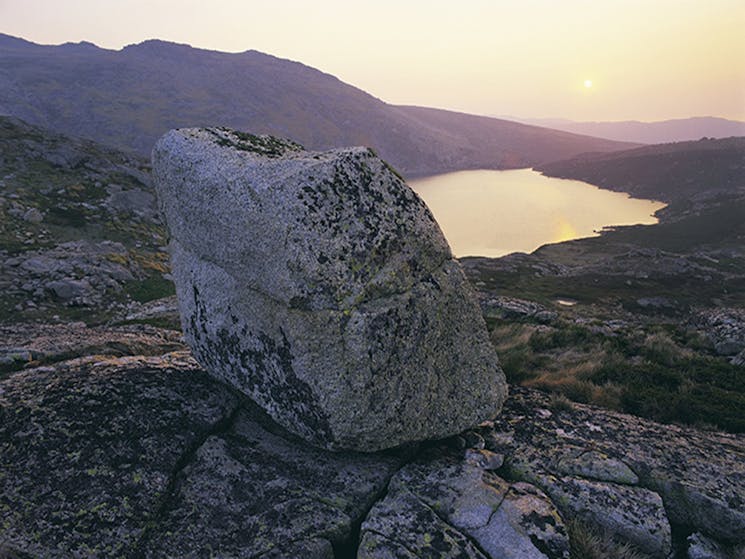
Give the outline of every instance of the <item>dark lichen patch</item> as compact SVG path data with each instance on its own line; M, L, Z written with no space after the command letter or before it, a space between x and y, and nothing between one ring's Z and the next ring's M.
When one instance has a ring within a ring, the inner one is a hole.
M307 245L306 251L317 255L318 264L332 264L318 269L318 280L314 284L315 291L308 294L312 299L335 302L349 299L339 310L364 301L405 291L415 282L433 271L448 257L447 248L432 242L430 230L421 223L434 222L427 208L414 192L388 172L382 162L365 150L351 150L339 154L324 173L298 187L295 196L300 204L301 222L312 234L306 237L293 238L293 242ZM387 266L392 268L384 275L380 274ZM394 269L391 262L399 262Z
M216 143L223 147L230 147L244 152L255 153L270 158L278 158L294 152L299 152L304 151L303 146L291 140L283 139L268 135L254 135L249 133L233 130L226 128L206 128L204 130L214 136Z
M374 149L368 148L369 153L374 157L380 159L387 170L402 182L405 183L406 181L404 177L387 161L381 158Z
M33 369L4 380L0 386L0 522L4 539L11 545L40 556L70 556L81 554L111 557L127 556L157 510L157 505L182 454L237 404L235 398L210 380L186 355L170 358L138 358L72 361L51 368Z
M324 444L332 441L332 432L326 415L316 403L316 397L311 387L297 376L294 367L291 346L285 332L280 329L275 337L265 332L251 332L245 325L235 330L223 327L213 331L207 329L209 315L198 289L195 285L192 291L195 312L186 320L189 326L187 333L195 339L192 345L197 359L210 371L230 371L230 376L223 379L271 410L275 416L286 414L294 418L294 424L302 430L302 435Z
M487 557L472 540L439 516L433 508L429 506L405 487L397 485L384 500L376 504L362 526L361 539L358 555L360 559L370 559L386 557L440 557L470 559L486 559Z

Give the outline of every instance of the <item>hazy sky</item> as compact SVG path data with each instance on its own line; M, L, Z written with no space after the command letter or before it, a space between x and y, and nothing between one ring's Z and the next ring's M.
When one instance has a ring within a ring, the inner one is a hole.
M111 49L153 37L205 48L235 52L253 49L302 62L325 71L390 103L432 106L482 114L530 117L564 117L579 120L648 120L707 115L745 119L745 0L375 0L209 0L0 0L0 32L47 44L86 40Z

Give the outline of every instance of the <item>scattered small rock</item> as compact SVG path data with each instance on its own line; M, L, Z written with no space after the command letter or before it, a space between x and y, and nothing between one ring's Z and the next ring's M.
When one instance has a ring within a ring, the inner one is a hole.
M558 316L557 312L549 310L537 303L530 301L503 296L487 297L481 299L481 308L485 318L511 319L532 319L543 324L547 324L555 321Z
M688 559L728 559L728 555L722 547L716 542L699 533L695 533L687 538L688 549L687 554Z
M711 341L718 355L735 356L745 350L745 309L737 308L718 308L698 311L692 318L690 324L693 328L699 331Z
M43 222L43 214L36 208L31 208L24 213L23 216L24 221L36 224Z

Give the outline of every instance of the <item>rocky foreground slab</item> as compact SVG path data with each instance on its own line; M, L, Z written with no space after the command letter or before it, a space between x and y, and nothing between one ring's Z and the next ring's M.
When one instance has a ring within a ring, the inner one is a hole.
M170 339L162 355L94 355L104 339L114 339L117 329L91 329L91 342L65 346L83 352L79 358L41 365L35 363L0 380L0 557L338 557L385 558L397 557L552 558L580 557L583 533L601 534L606 558L620 545L642 557L741 557L745 540L745 437L678 428L577 404L568 406L536 391L514 388L499 419L446 440L379 453L331 452L315 448L286 431L240 394L211 379L173 338L143 326L137 341ZM122 338L137 336L132 325L122 332ZM46 345L51 347L52 327L45 328ZM21 332L13 341L16 348L24 344ZM57 336L70 336L63 325Z

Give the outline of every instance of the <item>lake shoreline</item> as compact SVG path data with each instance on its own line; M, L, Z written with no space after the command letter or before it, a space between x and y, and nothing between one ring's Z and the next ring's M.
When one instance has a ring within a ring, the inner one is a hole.
M549 177L531 168L503 170L473 170L452 172L409 181L409 185L425 201L440 225L457 257L474 256L499 257L514 252L530 253L547 244L598 236L606 230L635 225L654 225L659 219L657 213L665 207L665 202L636 198L630 195L577 180Z

